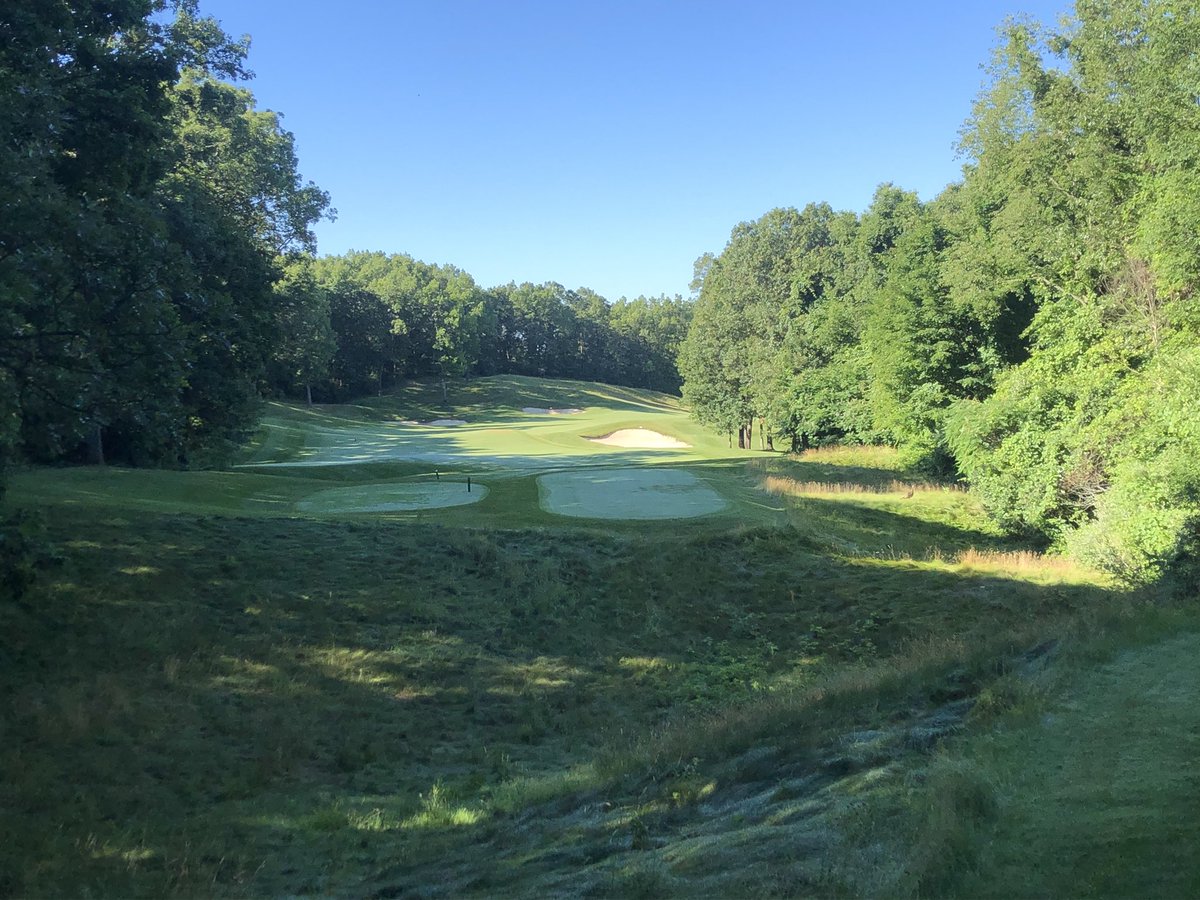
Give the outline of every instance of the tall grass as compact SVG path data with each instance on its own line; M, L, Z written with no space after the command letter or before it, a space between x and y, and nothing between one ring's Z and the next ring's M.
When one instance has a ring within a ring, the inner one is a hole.
M1049 571L1065 574L1075 574L1084 571L1083 567L1069 557L1028 550L1001 551L989 550L980 550L972 547L954 554L952 558L953 562L964 567L984 571L1002 571L1026 574L1040 573Z
M882 484L869 484L846 482L804 481L782 476L767 476L760 484L761 489L774 496L797 496L884 495L900 494L910 497L920 493L965 493L967 489L964 485L895 480Z
M82 493L54 506L48 533L65 562L42 576L36 603L1 605L0 687L0 895L555 894L582 872L600 886L636 852L651 875L612 882L612 889L747 895L762 871L781 879L757 892L814 893L803 872L788 881L794 843L745 859L733 858L751 843L735 813L710 813L714 795L782 777L769 763L745 763L761 747L783 747L802 768L847 730L882 730L994 675L993 661L1031 645L1055 617L1094 606L1107 595L1032 551L988 549L968 498L842 452L843 467L781 470L778 474L829 474L838 484L772 478L787 489L817 484L827 493L885 495L883 502L791 502L803 527L730 527L728 520L642 530L537 527L500 528L197 515L191 496L180 496L169 511L122 515ZM671 860L655 854L691 815L735 836ZM986 809L985 798L955 769L944 777L950 805ZM686 867L708 865L718 851L730 854L730 881L705 881ZM163 493L155 473L121 472L124 492ZM514 478L488 498L528 504L536 488ZM892 565L872 556L886 541L925 563ZM744 477L739 464L736 484L750 495L770 466ZM959 825L937 812L950 838Z

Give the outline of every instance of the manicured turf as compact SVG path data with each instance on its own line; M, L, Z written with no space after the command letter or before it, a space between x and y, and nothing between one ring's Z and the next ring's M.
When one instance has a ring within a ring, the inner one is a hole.
M452 384L445 402L440 383L416 384L360 404L310 407L298 404L269 403L257 435L225 471L135 472L118 468L20 472L10 482L14 496L38 503L97 504L160 511L313 517L368 514L490 527L553 524L561 515L636 522L673 516L690 517L719 512L742 522L779 524L781 510L757 490L757 476L744 467L763 454L730 448L728 439L708 432L689 418L677 397L589 383L500 376ZM538 475L584 467L654 468L704 465L707 487L683 485L695 476L669 471L654 488L649 474L619 478L622 495L583 488L570 498L539 505ZM489 489L458 498L457 488L429 487L447 481L485 480ZM640 446L609 446L592 439L611 434L654 437ZM594 512L579 507L580 503L594 503ZM647 489L663 496L649 500Z
M546 474L538 478L541 507L547 511L571 517L648 520L697 517L717 512L728 506L724 499L690 472L677 469L649 468L605 468Z
M410 392L379 399L370 406L316 407L271 404L258 440L239 463L242 468L284 469L298 467L354 466L374 463L405 462L430 467L454 465L518 475L576 465L673 463L734 457L745 454L690 420L676 397L576 382L550 382L504 376L457 384L448 405L440 404L440 391ZM598 441L595 437L615 434L652 435L654 440L634 442L632 447ZM556 406L529 405L530 399L558 398ZM568 414L547 414L552 410L572 411Z
M962 752L973 765L993 773L1003 812L983 834L978 870L964 874L954 893L982 897L1041 896L1200 897L1200 865L1195 856L1200 843L1200 778L1195 767L1200 746L1200 704L1196 692L1200 634L1191 631L1119 653L1099 668L1070 672L1030 718L968 742Z
M400 511L465 505L481 501L488 493L486 486L476 483L470 486L465 482L436 481L431 483L370 484L327 489L315 492L297 503L297 508L306 513L363 513Z

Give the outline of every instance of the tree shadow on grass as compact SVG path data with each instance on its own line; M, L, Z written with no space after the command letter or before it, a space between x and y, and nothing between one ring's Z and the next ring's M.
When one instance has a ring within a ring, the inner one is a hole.
M7 612L6 685L5 807L15 841L2 857L12 893L353 893L405 860L393 884L420 893L448 857L472 861L476 878L519 891L520 859L541 850L491 814L488 798L513 776L557 773L594 760L603 745L655 730L670 713L703 713L752 698L755 684L792 676L816 656L835 662L888 655L919 637L986 635L1109 600L1103 590L832 556L818 539L794 529L742 529L663 543L590 533L482 532L387 525L149 515L121 524L93 510L70 510L50 524L61 547L82 535L38 608ZM540 858L539 866L572 866L569 855ZM471 848L490 839L495 855Z

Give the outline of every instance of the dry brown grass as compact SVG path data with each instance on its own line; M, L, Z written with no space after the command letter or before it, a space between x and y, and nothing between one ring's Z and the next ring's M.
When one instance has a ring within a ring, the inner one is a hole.
M1007 551L979 550L974 547L954 554L951 561L970 568L986 570L999 570L1021 573L1030 573L1051 571L1061 573L1074 572L1079 569L1079 565L1068 557L1051 555L1028 550Z
M889 550L877 555L885 559L934 562L960 566L980 571L999 572L1029 576L1049 573L1075 576L1088 571L1071 558L1028 550L982 550L972 547L952 553L945 552L940 547L933 547L923 554L914 555L910 553Z
M760 483L761 489L775 496L823 496L852 494L865 495L878 495L899 494L905 496L912 496L918 493L966 492L966 487L959 485L894 480L879 485L845 482L801 481L792 478L777 476L769 476Z

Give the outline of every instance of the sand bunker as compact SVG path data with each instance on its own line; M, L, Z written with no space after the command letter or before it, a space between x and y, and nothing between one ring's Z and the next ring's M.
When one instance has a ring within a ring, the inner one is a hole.
M692 446L669 436L647 429L639 428L619 430L599 438L586 438L591 442L628 449L683 449Z
M570 517L649 520L697 517L719 511L728 505L724 499L690 472L673 469L638 468L606 468L569 472L549 473L538 478L540 506L546 511Z
M467 424L466 420L456 419L435 419L425 424L432 426L440 426L445 427L454 426L458 426Z
M305 512L330 514L347 513L394 512L472 504L482 499L489 493L485 486L474 483L469 493L465 482L438 481L430 483L410 484L381 483L351 486L322 490L312 494L297 503L297 508Z
M584 410L577 408L551 408L529 407L523 407L522 412L529 414L552 415L568 415L582 413Z

